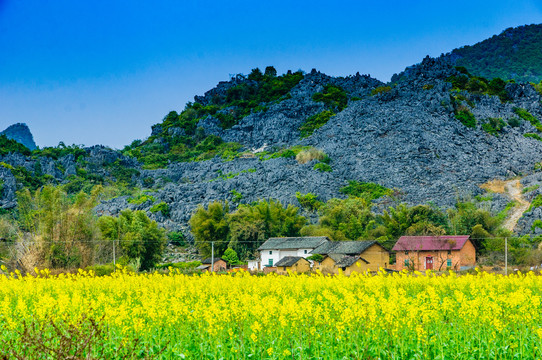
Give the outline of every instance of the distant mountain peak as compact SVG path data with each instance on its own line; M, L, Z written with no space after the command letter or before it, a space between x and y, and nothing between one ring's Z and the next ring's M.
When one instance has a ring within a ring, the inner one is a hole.
M0 135L4 135L8 138L16 141L22 144L28 148L28 149L33 150L38 149L34 141L33 136L28 126L24 123L17 123L10 126L0 133Z

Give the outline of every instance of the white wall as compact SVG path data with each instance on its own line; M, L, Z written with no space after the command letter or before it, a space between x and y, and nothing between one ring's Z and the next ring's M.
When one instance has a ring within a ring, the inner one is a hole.
M272 259L272 265L270 266L275 266L276 263L281 259L280 254L280 250L264 250L262 251L261 252L261 265L262 269L265 267L270 265L269 260Z
M298 256L306 258L311 255L310 252L314 249L288 249L288 250L264 250L260 252L261 256L261 265L262 269L269 265L269 259L273 259L273 267L279 261L283 258L287 256ZM270 251L273 253L270 255Z

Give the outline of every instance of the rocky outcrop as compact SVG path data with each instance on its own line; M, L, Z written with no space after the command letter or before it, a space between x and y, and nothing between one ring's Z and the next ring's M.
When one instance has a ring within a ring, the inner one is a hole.
M38 149L35 143L31 132L27 125L23 123L18 123L13 125L12 125L0 133L0 135L4 135L8 138L16 141L22 144L28 148L28 149L33 150Z
M291 91L285 100L269 105L266 111L250 114L230 129L223 130L211 115L198 123L205 133L219 135L223 140L241 143L244 151L266 150L271 151L298 145L317 147L330 156L331 173L313 169L316 161L300 164L293 158L276 158L262 161L257 157L227 161L217 157L208 161L170 164L164 169L144 170L135 159L124 156L119 152L98 146L86 149L88 156L79 164L71 155L56 160L39 159L41 170L63 182L81 166L96 175L110 174L112 165L135 170L130 177L140 187L150 190L155 201L141 204L130 204L126 196L105 201L96 208L97 213L114 215L126 208L145 210L165 227L184 231L191 214L198 205L217 200L228 200L234 208L239 201L248 203L260 199L272 198L299 206L295 193L316 193L321 201L343 196L339 191L350 180L374 182L396 190L393 198L382 199L378 206L383 208L403 201L413 205L431 202L443 208L453 206L457 199L482 193L479 185L493 179L504 179L519 175L533 174L535 165L542 160L542 142L523 134L538 132L532 124L523 120L518 127L506 126L496 136L488 134L480 125L487 118L501 118L505 121L516 117L515 107L524 108L537 118L542 119L541 97L529 84L508 84L506 90L513 100L503 103L495 96L451 92L451 84L445 80L458 72L446 59L427 58L394 77L396 82L385 88L383 83L366 75L336 78L314 71L306 75ZM299 128L307 118L325 109L325 105L312 99L313 94L322 90L327 83L340 86L348 93L349 105L307 138L301 138ZM222 96L241 79L222 83L196 100L204 104L212 103L213 97ZM476 128L465 127L454 115L458 102L472 112L478 121ZM0 160L13 165L33 169L37 160L11 154ZM153 204L163 201L169 205L169 215L149 212ZM507 198L497 196L492 210L498 212L506 206ZM168 128L170 136L184 136L181 128ZM156 137L163 131L159 124L152 128ZM0 175L8 184L9 172L3 171ZM520 220L517 228L531 228ZM2 204L9 204L9 200L5 191Z

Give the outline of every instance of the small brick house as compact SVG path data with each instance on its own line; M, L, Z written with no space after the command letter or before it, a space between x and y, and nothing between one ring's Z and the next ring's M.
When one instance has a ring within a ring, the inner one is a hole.
M402 236L397 242L392 250L396 253L396 270L416 270L420 271L429 270L441 271L449 269L460 270L474 267L476 264L476 251L474 246L470 240L468 235L462 235L458 236Z
M376 241L330 241L323 244L312 251L312 254L319 254L325 257L320 263L315 263L314 268L319 270L326 274L337 274L340 268L346 276L354 272L378 271L380 267L387 268L389 264L389 252Z
M219 257L215 258L214 259L214 272L224 271L227 269L227 265L226 261ZM202 261L202 265L198 266L197 269L204 271L210 271L212 259L211 258L207 258Z
M310 262L303 257L299 256L286 256L276 263L275 267L277 273L283 275L288 274L288 272L296 273L300 273L309 272L311 268Z

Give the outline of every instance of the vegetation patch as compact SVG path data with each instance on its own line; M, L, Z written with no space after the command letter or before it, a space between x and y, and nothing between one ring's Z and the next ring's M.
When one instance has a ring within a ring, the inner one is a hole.
M379 95L377 94L385 93L391 91L392 87L390 86L381 86L377 87L371 91L371 95Z
M542 125L538 119L531 114L525 109L517 107L516 106L513 110L515 114L519 116L520 118L529 122L539 131L542 132Z
M322 162L318 163L313 166L313 170L316 170L322 172L330 172L332 171L332 167L329 165L325 163L320 163Z
M325 163L329 163L330 159L326 153L321 150L317 149L313 147L309 147L307 148L302 150L296 155L296 159L299 164L304 164L313 160L317 160L322 162Z
M537 184L538 185L534 185L527 187L525 187L522 191L522 193L526 193L531 192L539 188L541 186Z
M506 123L501 119L503 118L488 118L488 119L482 121L482 129L489 134L494 136L498 136L499 134L506 125Z
M330 110L325 110L308 118L304 123L299 129L301 133L301 138L305 138L313 134L313 132L321 127L327 123L331 117L335 116L334 112Z
M348 99L346 91L342 88L334 85L329 84L324 86L324 91L313 94L312 99L317 102L323 102L327 108L339 113L341 111L347 106Z
M476 119L474 115L466 107L462 106L460 106L456 111L455 116L463 125L467 127L474 128L476 127Z
M529 211L530 211L535 208L541 207L542 205L542 195L538 194L532 201L530 206L528 210Z
M161 212L163 216L169 217L170 211L168 204L162 201L163 202L158 203L154 205L150 208L150 212L153 213Z
M145 203L150 202L154 203L156 201L154 197L151 195L149 195L142 193L134 197L127 199L128 203L133 204L140 205Z
M8 138L4 134L0 135L0 156L2 156L6 155L10 153L19 153L27 156L31 154L31 152L28 148L16 141Z
M319 209L323 204L322 202L317 199L318 195L312 193L302 194L300 192L296 192L296 197L301 206L308 211L314 211Z
M511 100L505 88L507 82L499 78L496 78L489 80L483 77L473 76L466 71L466 69L458 67L457 69L461 74L452 76L447 79L452 85L452 90L459 91L466 91L473 94L482 95L491 95L498 96L502 103Z
M531 138L535 139L539 141L542 141L542 137L539 135L535 133L525 133L523 136L527 138Z
M340 189L340 192L346 195L350 196L363 198L369 200L374 200L384 196L388 196L393 194L392 190L375 183L365 182L361 182L354 180L350 180L348 185Z

